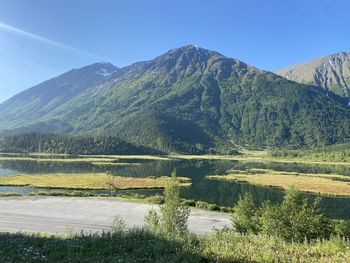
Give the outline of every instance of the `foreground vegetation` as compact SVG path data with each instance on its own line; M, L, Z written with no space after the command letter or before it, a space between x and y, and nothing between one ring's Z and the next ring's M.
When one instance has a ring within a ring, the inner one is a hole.
M28 186L36 188L65 189L103 190L118 189L143 189L164 188L169 180L169 177L150 178L151 177L143 178L138 178L118 176L113 176L107 173L80 173L78 174L42 174L20 175L4 177L0 177L0 185L7 186ZM191 186L191 179L183 177L180 178L181 186Z
M36 262L143 262L246 262L286 262L322 263L337 262L342 263L350 261L350 242L338 238L334 238L328 241L318 241L306 243L289 243L279 238L257 235L241 235L227 231L218 232L201 238L192 236L185 240L170 240L143 229L135 229L127 231L118 231L113 233L76 235L13 234L0 234L0 261L8 263L23 262L31 263Z
M110 232L106 233L67 235L25 234L0 234L0 262L7 262L154 262L303 262L307 263L350 262L350 223L346 221L336 221L326 218L318 208L318 202L311 204L294 189L288 190L282 204L274 205L267 203L260 207L255 206L249 194L243 196L234 208L232 219L233 227L216 231L204 236L197 236L189 232L187 225L189 210L181 205L179 194L180 185L174 173L166 185L164 196L164 203L158 211L151 209L145 219L145 228L126 230L124 222L120 217L116 216L112 223Z
M206 179L216 180L233 181L242 182L270 187L279 187L285 189L293 186L297 187L300 191L340 196L350 196L350 177L348 176L333 174L316 174L300 173L280 171L275 171L267 169L249 169L247 170L235 170L229 171L229 174L223 176L219 175L207 176Z

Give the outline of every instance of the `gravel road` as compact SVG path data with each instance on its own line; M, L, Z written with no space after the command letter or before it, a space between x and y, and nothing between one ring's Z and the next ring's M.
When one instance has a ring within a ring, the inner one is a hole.
M79 232L82 230L89 232L98 232L104 230L108 230L115 214L121 216L124 220L128 228L141 227L144 223L144 218L148 211L153 205L142 204L120 200L113 198L91 198L69 197L2 197L0 200L0 232L41 232L56 233ZM230 225L230 218L229 214L201 210L192 208L189 220L189 227L192 232L199 234L204 234L210 232L215 228L219 229Z

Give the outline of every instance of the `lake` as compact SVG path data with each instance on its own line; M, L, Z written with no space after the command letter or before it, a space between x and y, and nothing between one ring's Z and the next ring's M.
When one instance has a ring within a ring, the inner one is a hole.
M283 195L283 191L276 188L261 187L244 183L210 180L204 179L208 175L226 175L228 170L245 170L254 168L303 173L342 174L350 177L350 167L338 165L316 165L289 163L277 163L269 162L265 163L253 162L246 162L223 160L183 160L179 159L171 160L133 160L129 159L123 161L130 163L130 166L100 166L87 162L41 162L22 160L0 160L0 176L8 176L20 174L47 173L90 173L109 172L114 175L132 177L152 177L168 176L175 168L178 176L188 177L192 179L192 186L181 190L181 195L183 198L212 203L222 206L233 206L244 192L250 192L258 204L268 200L274 203L281 202ZM350 198L323 196L321 205L327 215L334 218L350 219ZM43 190L26 187L0 187L0 192L18 192L24 195L29 193ZM152 195L163 192L160 190L120 190L117 192L133 193L137 193L145 195ZM309 194L304 195L312 199L317 195Z

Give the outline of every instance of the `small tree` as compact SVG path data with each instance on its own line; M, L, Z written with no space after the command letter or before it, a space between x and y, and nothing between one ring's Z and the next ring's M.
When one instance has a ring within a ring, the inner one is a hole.
M115 178L111 172L112 171L107 171L106 173L108 174L108 178L107 185L109 186L110 190L110 195L111 197L115 195L116 195L117 189L115 181Z
M154 208L153 208L149 210L148 213L145 218L145 227L151 232L157 235L160 230L160 220L159 216Z
M234 212L231 217L231 219L233 226L236 230L238 232L242 234L251 233L255 233L257 230L256 213L257 209L254 203L251 193L246 192L243 196L244 197L240 196L239 200L234 208Z
M181 206L180 195L180 188L178 179L175 171L171 173L171 177L165 188L164 193L164 203L160 209L160 215L153 209L151 209L145 219L146 221L146 227L151 231L155 233L161 233L165 235L170 238L174 238L178 237L183 238L188 235L188 219L190 212L189 208Z
M329 238L332 231L330 220L324 216L318 208L320 199L316 199L314 203L310 204L307 199L302 197L301 193L296 188L292 188L287 190L282 204L273 206L268 204L263 206L260 210L261 211L260 218L260 229L262 233L273 236L278 236L288 241L296 241L298 242L306 240L311 240L319 238Z
M111 227L110 228L112 233L121 233L125 231L126 227L125 223L123 219L123 218L118 215L116 216L114 216Z

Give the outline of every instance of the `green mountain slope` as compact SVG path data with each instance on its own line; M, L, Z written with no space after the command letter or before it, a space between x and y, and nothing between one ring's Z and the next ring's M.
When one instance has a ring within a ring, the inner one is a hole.
M331 55L319 58L312 61L301 64L277 71L277 75L278 74L288 79L296 81L302 83L316 85L322 87L335 93L341 96L350 98L350 52L342 52Z
M48 129L50 126L54 132L57 127L63 127L65 124L58 120L50 121L52 122L38 124L39 119L72 99L95 87L102 82L118 69L109 63L97 63L78 69L74 69L55 78L49 80L22 92L10 99L0 105L0 122L1 128L5 128L10 129L19 127L33 123L37 123L41 128Z
M44 131L51 126L46 123L60 123L55 132L65 132L77 134L105 134L114 135L133 143L150 147L164 151L172 151L194 153L213 151L230 151L235 145L280 146L294 145L299 147L332 144L349 140L350 136L350 112L344 101L339 97L331 93L327 95L323 89L290 81L272 73L259 70L240 61L226 57L218 53L193 46L187 46L171 50L165 54L150 61L137 63L117 70L100 82L60 103L50 110L30 107L30 101L22 96L23 100L12 107L11 99L4 104L8 107L0 106L0 130L28 127L32 130L40 129ZM16 116L16 112L23 110L22 103L34 113L29 113L32 117L25 120ZM32 93L31 97L39 96Z

